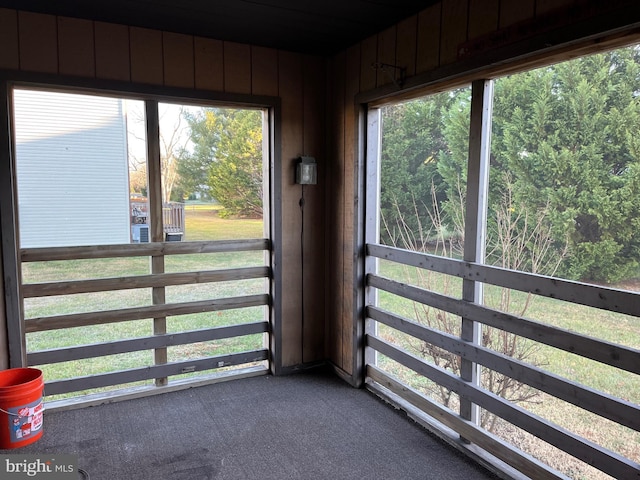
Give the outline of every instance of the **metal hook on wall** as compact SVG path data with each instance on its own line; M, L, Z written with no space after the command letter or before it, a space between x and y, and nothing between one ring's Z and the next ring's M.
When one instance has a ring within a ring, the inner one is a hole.
M381 62L377 62L372 64L372 68L383 72L387 74L390 78L394 85L400 89L402 89L406 80L406 67L399 66L385 63Z

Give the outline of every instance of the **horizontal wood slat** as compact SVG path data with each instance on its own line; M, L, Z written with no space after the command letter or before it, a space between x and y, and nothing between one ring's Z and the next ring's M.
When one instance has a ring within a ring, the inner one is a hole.
M33 318L25 320L25 332L30 333L40 331L68 328L150 318L199 313L258 306L269 304L269 294L261 294L200 301L136 307L114 310Z
M215 253L245 251L256 251L269 249L269 239L245 239L241 240L210 241L188 242L162 242L130 244L86 246L20 249L20 257L22 262L30 262L108 258L171 255L182 254Z
M484 366L591 412L640 432L640 407L624 400L615 398L525 363L487 348L464 341L452 335L432 329L378 308L367 307L367 315L372 319L419 339L437 346L466 359Z
M578 304L635 316L640 316L640 293L619 290L550 277L505 269L498 267L477 264L380 245L367 244L367 254L378 258L471 280L503 287Z
M155 365L132 369L55 381L45 383L45 395L53 395L104 387L181 374L188 370L188 373L225 367L267 360L269 352L265 349L212 357L202 359L168 363L160 365Z
M569 478L543 464L536 459L513 447L503 440L482 429L449 409L429 399L410 387L389 376L377 367L367 364L367 375L370 379L384 387L446 426L452 429L465 438L529 477L541 480L556 480L561 479L565 480Z
M132 386L125 386L121 388L116 388L101 392L87 394L75 397L64 398L55 400L47 398L46 407L47 412L68 410L95 406L141 398L165 393L178 392L187 389L216 384L232 380L237 380L270 374L269 368L262 361L260 364L219 371L214 371L193 377L176 378L166 385L160 386L152 385Z
M421 375L426 377L530 433L548 443L561 449L579 459L589 459L589 463L594 467L616 478L637 478L639 473L636 463L616 453L612 452L569 431L557 426L511 402L490 392L462 380L457 376L441 368L427 363L415 356L377 337L366 335L366 345Z
M98 292L131 289L183 285L262 278L270 277L270 267L263 266L221 270L157 274L74 281L24 284L22 288L23 298L41 297Z
M209 341L268 332L269 328L268 322L255 322L245 324L159 335L95 344L59 348L32 352L27 355L27 365L36 365L49 364L124 353Z
M640 375L640 351L601 340L585 336L569 331L478 305L378 276L369 274L367 278L367 285L384 290L414 301L509 332L565 351L610 365Z

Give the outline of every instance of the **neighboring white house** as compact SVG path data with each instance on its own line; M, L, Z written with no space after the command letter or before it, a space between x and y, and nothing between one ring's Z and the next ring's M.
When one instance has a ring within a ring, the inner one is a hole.
M128 171L126 119L122 100L116 98L21 89L16 89L14 93L16 164L20 241L21 248L130 243L129 175Z

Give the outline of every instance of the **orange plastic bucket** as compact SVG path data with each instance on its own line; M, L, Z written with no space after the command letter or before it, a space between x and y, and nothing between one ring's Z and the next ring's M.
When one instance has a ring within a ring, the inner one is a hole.
M43 435L43 399L44 385L42 372L34 368L17 368L0 371L0 449L15 449L33 443Z

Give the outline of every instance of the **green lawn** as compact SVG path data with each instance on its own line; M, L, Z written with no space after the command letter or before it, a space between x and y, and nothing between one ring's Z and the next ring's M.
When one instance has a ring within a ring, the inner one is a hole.
M640 350L640 318L619 314L542 297L527 298L526 294L511 290L509 312L521 313L526 307L525 317L576 332L634 348ZM549 371L632 403L640 404L640 378L636 375L541 344L536 344L528 361ZM559 425L630 458L640 463L640 433L631 430L542 393L538 393L533 403L525 403L523 407ZM520 433L516 435L514 427L502 425L501 429L508 439L518 438L517 444L548 461L556 468L569 472L575 478L608 478L568 458L563 454L531 437ZM392 278L411 283L418 282L431 290L457 298L461 297L461 280L438 274L423 274L396 264L380 262L381 273ZM381 356L381 365L413 386L437 399L438 388L432 382ZM424 316L424 311L412 302L382 291L378 294L381 307L414 319L417 311ZM381 325L379 332L385 338L417 354L420 347L420 342ZM499 308L502 289L488 285L485 290L485 303L493 308ZM443 318L442 312L436 312L431 309L431 318ZM460 330L457 324L453 329L456 334ZM519 342L533 343L521 338Z
M142 275L150 273L149 257L125 258L28 263L23 265L23 281L26 283ZM134 289L109 292L25 299L25 318L124 308L152 304L151 289ZM32 333L27 334L27 350L34 351L113 341L146 336L153 334L152 319ZM190 206L186 208L186 233L184 241L260 238L264 237L262 220L244 219L223 219L218 216L215 206L207 205ZM39 366L44 371L46 381L139 367L153 364L153 351L142 351L104 357ZM165 257L165 272L179 272L223 269L264 264L264 252L235 252L231 253L177 255ZM265 279L239 281L166 287L166 302L172 303L265 293ZM264 315L262 306L242 309L168 317L167 332L177 332L237 324L262 320ZM168 348L169 362L262 348L263 344L262 334Z
M263 238L263 219L227 219L219 217L219 209L216 205L188 204L185 207L186 224L185 227L185 241L213 240L223 240L247 238Z

